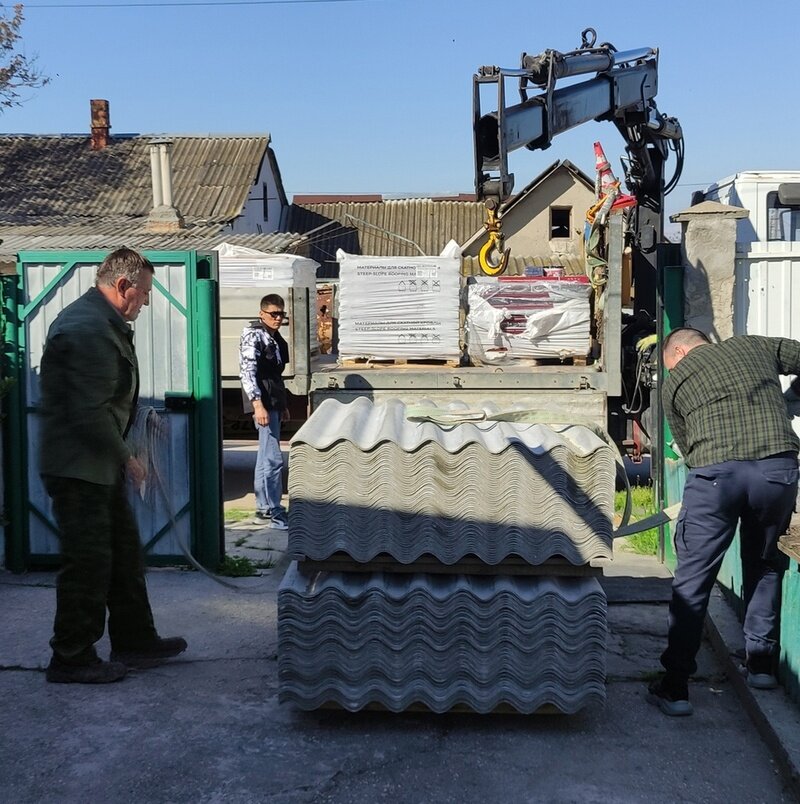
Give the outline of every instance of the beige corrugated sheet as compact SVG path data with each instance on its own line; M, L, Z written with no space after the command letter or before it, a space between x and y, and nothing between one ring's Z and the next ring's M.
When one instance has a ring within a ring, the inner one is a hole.
M581 275L585 273L585 265L583 257L568 255L529 256L518 255L511 253L509 260L509 264L503 276L523 276L527 267L557 268L563 267L566 275ZM462 261L462 274L466 276L479 276L483 273L480 267L477 256L463 256Z
M360 202L342 202L301 205L291 204L286 230L310 235L311 244L317 253L311 257L322 263L335 261L336 250L340 248L349 253L366 254L377 256L410 256L419 254L418 246L425 255L438 255L451 238L461 245L483 226L486 208L480 202L439 201L432 199L406 199L366 203Z

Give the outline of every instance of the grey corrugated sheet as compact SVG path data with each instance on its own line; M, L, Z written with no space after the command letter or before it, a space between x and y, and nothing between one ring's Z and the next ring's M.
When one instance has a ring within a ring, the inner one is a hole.
M481 228L485 219L485 206L480 202L439 201L428 199L408 199L377 202L341 202L290 206L286 230L307 234L326 224L325 228L312 234L310 257L323 265L323 276L338 276L338 267L334 258L339 247L347 253L379 256L412 256L421 253L408 240L418 244L425 255L438 255L451 239L459 243L465 242Z
M155 135L128 135L112 137L108 146L100 151L89 150L90 137L82 135L0 135L0 220L23 223L30 217L68 216L105 217L110 215L147 216L152 206L152 196L149 142ZM229 221L238 216L256 179L269 144L269 136L196 136L170 135L174 201L187 220Z
M292 444L306 444L317 450L324 450L338 442L347 442L364 452L370 451L380 444L395 444L408 453L417 450L424 444L437 443L444 451L455 454L469 444L477 444L488 454L498 454L517 443L532 454L544 454L559 446L563 446L581 456L587 456L599 450L610 451L608 444L589 429L579 425L546 425L496 421L469 422L444 427L429 421L411 421L408 414L428 408L456 416L480 410L488 416L515 411L515 407L501 409L497 404L488 401L473 407L457 402L441 407L423 399L418 405L408 407L397 399L374 404L368 397L360 397L347 404L331 399L324 401L293 437Z
M316 410L291 442L289 475L290 515L289 550L293 557L326 560L340 551L359 562L368 562L385 553L400 564L410 564L427 555L450 566L471 555L495 567L514 555L537 566L560 556L577 567L598 558L611 559L615 450L586 427L495 421L444 425L408 420L408 408L397 399L375 404L363 397L346 404L328 399ZM444 410L451 412L467 409L455 403ZM496 407L486 402L484 409L497 413Z
M259 234L235 234L224 231L224 227L215 223L192 225L170 234L159 234L148 232L144 220L132 221L128 219L105 220L59 223L51 225L0 225L0 258L13 259L20 251L56 250L60 251L75 250L110 249L123 246L144 250L209 250L224 242L257 249L269 253L301 252L305 238L301 235L285 233Z
M290 566L281 584L278 598L279 676L281 697L310 710L332 700L352 712L376 702L399 712L418 702L440 713L462 704L478 712L490 712L503 703L528 714L548 705L569 713L604 700L606 617L606 598L596 579L515 578L500 576L446 576L425 574L357 573L306 573L296 564Z

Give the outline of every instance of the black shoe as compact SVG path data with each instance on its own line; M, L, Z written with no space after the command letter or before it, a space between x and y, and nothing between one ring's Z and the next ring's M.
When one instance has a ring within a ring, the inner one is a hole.
M747 678L747 685L753 688L765 690L774 689L779 685L774 670L774 661L772 655L754 655L747 657L745 667Z
M688 699L688 682L665 675L660 679L651 683L648 688L648 701L657 706L664 714L674 717L691 715L694 709Z
M157 666L164 660L178 655L187 649L187 641L181 637L163 638L157 637L154 641L138 646L133 646L123 649L112 649L110 658L112 662L120 662L130 668L146 669Z
M94 684L111 683L121 680L127 673L127 667L122 663L114 661L106 662L99 659L87 664L68 664L53 655L46 671L46 678L49 683L73 683Z

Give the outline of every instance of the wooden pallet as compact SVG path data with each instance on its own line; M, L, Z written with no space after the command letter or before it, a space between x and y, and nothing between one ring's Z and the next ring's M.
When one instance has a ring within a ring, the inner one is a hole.
M467 557L452 565L444 564L432 556L426 555L409 564L402 564L385 554L379 555L370 562L360 563L343 553L337 553L327 559L319 561L304 558L299 560L299 568L305 573L329 571L340 572L374 572L491 575L504 575L594 577L602 576L602 567L587 565L574 565L563 559L553 559L542 565L531 565L516 556L509 557L497 565L488 565L473 556Z
M339 360L339 366L343 368L355 368L406 367L429 366L452 368L458 368L460 364L460 359L389 359L367 358L348 358Z

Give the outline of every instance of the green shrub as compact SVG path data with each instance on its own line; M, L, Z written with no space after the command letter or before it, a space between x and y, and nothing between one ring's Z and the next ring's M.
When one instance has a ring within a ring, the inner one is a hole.
M656 513L658 509L655 502L653 486L631 486L631 513L630 522L633 523ZM658 528L653 528L627 537L626 542L628 547L635 553L645 555L656 555L658 548ZM624 490L616 493L615 500L615 509L617 513L622 514L626 503L626 494Z

